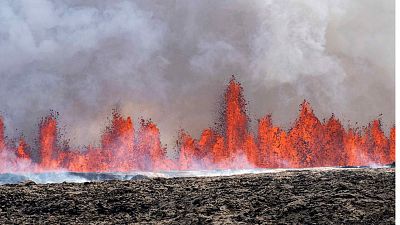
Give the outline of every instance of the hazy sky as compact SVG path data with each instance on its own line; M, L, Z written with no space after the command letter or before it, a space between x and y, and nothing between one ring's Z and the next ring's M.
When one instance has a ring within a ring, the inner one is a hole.
M245 95L249 102L250 117L254 120L268 113L272 113L274 122L288 129L298 113L298 106L304 98L309 100L320 119L328 117L333 111L346 125L348 120L364 125L381 114L386 129L394 123L394 15L394 0L308 1L304 0L248 1L86 1L32 1L2 0L0 5L0 111L6 121L8 134L12 137L23 132L32 139L36 136L38 120L52 109L60 112L60 122L75 144L97 143L112 108L118 106L124 114L132 116L136 122L138 117L150 118L158 124L164 144L172 144L179 128L184 128L197 138L202 129L213 125L225 86L231 75L235 74L244 87Z

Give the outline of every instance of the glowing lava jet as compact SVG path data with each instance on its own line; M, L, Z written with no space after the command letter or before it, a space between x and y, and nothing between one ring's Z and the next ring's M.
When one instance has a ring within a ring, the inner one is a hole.
M153 171L244 168L288 168L331 166L351 166L375 164L387 164L395 161L395 127L391 127L389 137L385 136L379 120L374 120L367 127L345 129L339 120L333 115L325 122L321 122L315 115L309 103L305 100L300 106L299 114L292 128L286 131L273 124L270 114L258 120L258 129L256 135L248 130L249 120L246 110L246 106L241 85L232 77L224 96L223 115L222 125L218 129L208 128L203 131L199 139L192 138L184 129L179 132L177 143L178 153L175 159L167 157L167 149L161 145L159 130L154 122L141 120L138 129L134 130L134 123L130 117L125 118L116 111L113 112L110 124L103 133L100 146L89 146L79 149L71 149L65 144L60 146L57 124L57 117L52 114L44 118L39 125L39 135L37 148L30 147L21 136L17 145L9 141L5 138L3 121L0 117L0 172L46 171L51 170L65 169L78 172L116 172L139 171ZM30 156L35 150L39 158Z

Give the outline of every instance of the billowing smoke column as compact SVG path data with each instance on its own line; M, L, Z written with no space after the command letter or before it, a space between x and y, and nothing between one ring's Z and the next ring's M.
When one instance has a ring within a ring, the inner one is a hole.
M246 103L243 96L243 90L240 84L232 77L225 93L221 124L217 127L204 130L198 140L193 138L186 131L180 130L177 145L179 153L174 159L167 157L167 149L161 145L158 127L151 121L140 120L139 128L135 130L133 121L130 117L124 118L115 110L112 115L111 124L104 130L100 147L88 146L82 149L73 150L68 147L68 143L60 140L57 124L57 115L53 113L42 120L39 125L39 135L37 148L30 148L21 136L17 144L7 140L4 134L4 124L0 118L0 172L38 172L63 169L79 172L113 172L187 170L204 169L273 168L288 168L332 166L351 166L375 164L387 164L395 161L395 127L390 128L390 137L386 137L381 128L380 120L373 120L368 126L361 128L344 128L339 120L333 115L326 121L322 122L316 117L309 103L305 101L301 104L298 117L288 132L272 124L271 114L258 120L258 129L256 137L248 128L249 121L246 111Z

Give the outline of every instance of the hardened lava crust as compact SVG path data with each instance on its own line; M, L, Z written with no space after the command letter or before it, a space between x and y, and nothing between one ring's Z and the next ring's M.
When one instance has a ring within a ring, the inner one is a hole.
M36 184L32 182L4 185L0 185L0 224L122 224L133 223L156 224L267 224L394 224L395 208L395 172L393 168L367 169L357 169L307 170L257 174L239 175L226 177L144 178L127 181L110 181L79 183Z

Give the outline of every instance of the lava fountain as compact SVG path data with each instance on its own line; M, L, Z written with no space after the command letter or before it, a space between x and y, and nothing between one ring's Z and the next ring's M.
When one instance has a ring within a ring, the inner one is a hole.
M17 144L5 137L3 120L0 116L0 172L41 172L61 169L76 172L114 172L147 171L192 170L227 169L258 168L294 168L336 166L357 166L373 164L387 164L395 161L395 127L391 127L389 137L384 136L379 119L372 121L365 127L360 128L354 127L345 128L337 118L333 115L326 121L321 122L315 115L311 105L305 100L300 105L299 114L290 130L285 130L273 124L270 114L258 120L258 127L256 135L248 130L249 122L242 86L233 77L230 81L225 92L221 128L208 128L203 131L199 139L192 138L185 130L179 131L177 143L178 155L174 158L168 158L166 147L162 147L159 130L156 124L151 121L141 120L136 130L133 121L130 117L125 118L114 110L110 125L106 127L101 138L101 146L88 146L72 150L59 136L57 116L53 113L42 119L39 125L38 144L33 148L21 137Z

